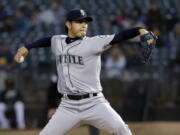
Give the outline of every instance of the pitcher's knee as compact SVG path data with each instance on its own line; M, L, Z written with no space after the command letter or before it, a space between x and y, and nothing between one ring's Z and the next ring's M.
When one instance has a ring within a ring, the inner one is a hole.
M119 124L113 125L113 126L112 130L113 128L112 132L113 134L118 135L132 135L132 134L128 126L129 125L124 124L123 126Z
M41 135L65 135L63 133L55 131L51 131L53 130L49 131L44 129L38 134Z

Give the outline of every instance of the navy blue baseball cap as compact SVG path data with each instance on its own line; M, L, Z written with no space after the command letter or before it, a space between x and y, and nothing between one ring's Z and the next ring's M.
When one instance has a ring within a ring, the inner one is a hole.
M66 16L66 21L79 21L84 19L88 21L89 22L93 21L92 17L88 16L87 16L86 12L82 9L73 9L69 11Z

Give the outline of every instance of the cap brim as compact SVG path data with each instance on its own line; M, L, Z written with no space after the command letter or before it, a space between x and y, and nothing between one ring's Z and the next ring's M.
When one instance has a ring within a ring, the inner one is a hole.
M92 22L93 21L92 17L82 17L78 18L71 21L76 21L85 20L89 22Z

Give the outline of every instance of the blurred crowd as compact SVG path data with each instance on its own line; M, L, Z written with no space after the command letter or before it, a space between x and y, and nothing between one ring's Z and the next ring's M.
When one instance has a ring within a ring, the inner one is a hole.
M154 104L162 104L172 107L180 103L179 97L180 97L179 87L180 47L180 10L177 8L180 4L178 0L159 0L152 2L149 0L139 0L133 3L133 0L103 0L99 1L91 0L87 1L87 3L83 0L45 0L1 0L0 7L0 92L5 90L7 86L5 82L7 78L12 77L17 81L18 79L12 75L13 72L19 70L26 70L31 75L31 71L40 69L50 67L49 72L54 72L55 68L51 62L55 59L49 50L45 49L39 49L34 52L33 51L24 63L19 66L13 63L13 55L18 47L26 43L31 42L42 37L57 34L61 34L65 33L64 26L65 15L68 10L72 8L84 8L95 19L90 25L88 35L91 36L98 34L111 34L127 28L138 26L145 27L149 30L153 31L158 37L157 45L153 52L152 56L148 65L144 65L138 58L140 54L138 47L139 38L138 37L129 41L116 45L102 56L102 79L117 79L132 82L133 80L137 81L149 78L154 80L157 84L153 86L157 91L152 93L154 96L153 100ZM17 127L24 128L24 122L23 118L18 118L20 122ZM133 84L129 91L136 88L142 89L137 86L138 85ZM9 127L7 119L3 119L0 121L5 121L5 127ZM129 97L132 97L133 92L130 92ZM20 107L23 111L23 102ZM0 107L5 108L1 103ZM0 119L3 113L0 112Z
M155 50L151 60L151 65L159 67L165 67L170 66L178 61L179 55L179 48L180 24L179 20L180 16L178 10L174 7L168 7L166 2L163 4L167 6L163 8L158 1L149 4L149 7L134 7L136 6L131 7L132 3L125 6L129 6L129 8L125 10L121 9L121 5L111 6L106 11L106 7L102 2L98 2L96 6L102 7L105 6L104 9L94 11L94 8L90 9L85 9L91 14L95 21L90 25L89 31L89 35L102 34L111 34L127 28L138 26L145 27L149 30L153 31L159 38L157 43L157 47ZM66 7L67 2L63 0L49 0L45 1L39 0L16 0L12 1L8 0L3 0L0 4L0 33L0 42L1 46L8 43L10 45L9 49L13 52L21 45L35 40L42 37L56 34L60 34L64 33L64 23L66 11L72 6ZM55 59L47 51L46 49L39 49L36 56L32 55L27 62L30 63L36 64L40 62L46 62ZM79 1L74 7L79 7L83 6L83 1ZM133 51L127 51L133 55L135 55ZM114 0L114 3L121 3L117 0ZM104 3L110 2L108 0L104 0ZM139 41L136 38L133 42ZM127 3L127 0L123 0L123 1ZM91 4L95 2L93 0ZM107 16L105 17L105 13Z

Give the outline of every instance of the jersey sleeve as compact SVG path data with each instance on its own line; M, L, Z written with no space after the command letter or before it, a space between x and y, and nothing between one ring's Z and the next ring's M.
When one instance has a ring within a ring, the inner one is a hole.
M56 55L57 54L58 46L58 42L61 42L61 36L59 35L54 35L51 39L51 49L54 55L55 54Z
M134 27L136 28L132 28L121 31L115 34L115 35L113 39L110 43L112 45L118 43L120 43L122 41L128 40L137 36L140 34L139 31L139 30L143 28L141 27Z
M53 54L57 55L61 49L62 50L63 50L62 45L62 40L66 38L68 36L64 35L54 35L51 39L51 49L53 53Z
M54 55L56 52L56 40L57 36L53 36L51 39L51 49Z
M104 51L108 49L109 47L110 49L110 45L109 44L113 39L115 35L115 34L111 35L101 35L95 36L90 39L91 41L90 40L91 44L92 50L97 53L103 52Z
M42 38L38 40L25 45L25 47L29 50L33 48L37 48L46 47L50 47L51 45L51 36L43 38Z

